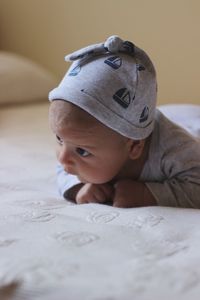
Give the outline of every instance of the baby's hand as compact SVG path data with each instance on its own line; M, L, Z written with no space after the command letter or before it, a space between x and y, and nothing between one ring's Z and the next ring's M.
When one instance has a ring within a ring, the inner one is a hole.
M146 186L145 183L129 179L122 179L124 180L119 180L115 185L115 193L113 201L113 206L115 207L128 208L135 207L148 206L157 205L155 198L153 196Z
M78 192L76 195L76 200L77 204L92 203L104 203L111 200L113 198L114 190L113 186L107 183L103 184L96 184L86 183Z
M122 179L124 180L119 180L115 185L115 195L113 201L113 206L116 207L122 207L126 208L139 206L138 203L141 200L139 199L141 196L141 190L140 192L141 187L139 183L139 186L138 183L130 179Z

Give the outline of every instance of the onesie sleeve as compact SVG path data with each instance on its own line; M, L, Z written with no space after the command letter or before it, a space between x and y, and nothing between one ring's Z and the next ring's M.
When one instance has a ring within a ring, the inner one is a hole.
M170 150L166 151L161 157L160 170L161 175L160 180L150 181L145 182L148 188L154 196L157 201L158 205L163 206L177 207L190 208L200 208L200 142L195 142L192 138L182 142L180 144ZM154 162L154 166L157 164Z
M77 177L77 176L69 174L64 170L62 165L58 163L56 168L57 178L57 182L58 190L60 195L66 198L67 197L67 193L70 189L76 185L81 183L81 182Z
M162 182L146 182L146 185L149 189L155 198L159 206L179 207L188 208L200 208L200 183L195 181L192 177L192 173L187 175L184 179L176 175L173 179L169 179Z
M154 130L151 137L150 147L147 160L144 166L141 179L154 196L157 201L157 204L161 206L179 207L188 208L200 208L200 138L189 134L184 128L179 126L170 120L158 110L156 112L156 118Z

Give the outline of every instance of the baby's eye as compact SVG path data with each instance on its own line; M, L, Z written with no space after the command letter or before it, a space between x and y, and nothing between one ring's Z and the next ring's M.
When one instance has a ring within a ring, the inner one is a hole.
M56 135L56 139L58 143L62 145L63 143L63 141L60 137Z
M78 148L80 147L76 148L76 151L80 156L85 157L89 156L90 154L90 153L82 148Z

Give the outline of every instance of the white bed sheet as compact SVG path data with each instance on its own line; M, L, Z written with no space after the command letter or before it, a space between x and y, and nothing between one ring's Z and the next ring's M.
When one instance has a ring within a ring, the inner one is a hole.
M0 242L0 300L4 299L81 300L85 299L89 300L176 299L200 299L200 211L191 209L181 209L154 207L127 209L120 209L109 206L96 204L74 205L57 196L54 171L56 162L54 152L54 141L48 126L48 103L4 108L0 112ZM199 135L200 121L200 114L194 106L189 113L196 118L186 124L192 132ZM178 109L176 105L173 109L164 107L163 111L170 115ZM189 112L189 108L177 106L182 110L181 116Z

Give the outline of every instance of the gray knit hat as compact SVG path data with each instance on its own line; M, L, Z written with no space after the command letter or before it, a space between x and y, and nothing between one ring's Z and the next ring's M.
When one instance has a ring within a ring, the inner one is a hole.
M118 36L112 36L107 39L105 43L95 44L79 50L65 57L65 61L74 61L58 87L53 90L49 93L49 100L52 101L58 99L66 100L80 107L105 125L125 136L134 139L143 139L149 136L153 130L157 93L156 73L153 64L145 52L130 42L121 40Z

